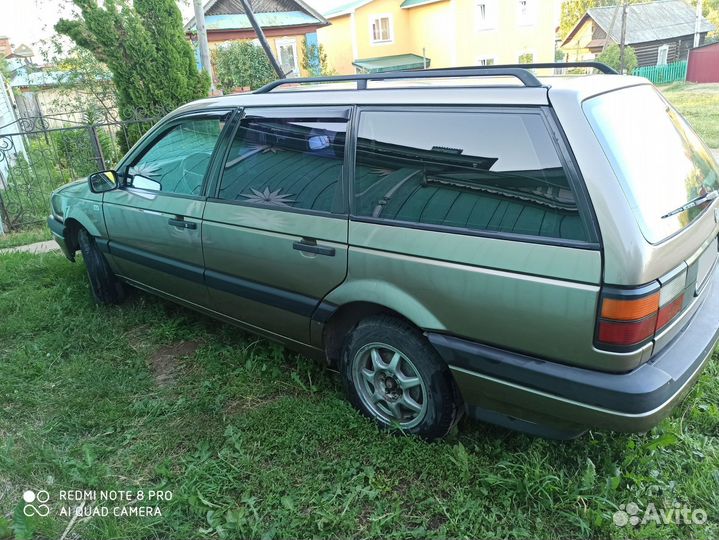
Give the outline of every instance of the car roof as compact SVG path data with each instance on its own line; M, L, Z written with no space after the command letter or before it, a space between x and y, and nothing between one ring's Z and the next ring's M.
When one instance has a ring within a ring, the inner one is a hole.
M626 87L650 83L645 78L603 74L583 76L550 76L541 78L542 87L526 87L521 84L495 78L484 80L461 78L434 80L413 80L409 83L400 80L378 81L362 91L351 87L353 83L334 83L286 87L263 93L241 93L208 98L188 103L175 112L181 113L221 108L283 106L384 105L489 105L524 106L529 105L540 106L549 104L548 93L554 91L571 94L580 102L592 96Z

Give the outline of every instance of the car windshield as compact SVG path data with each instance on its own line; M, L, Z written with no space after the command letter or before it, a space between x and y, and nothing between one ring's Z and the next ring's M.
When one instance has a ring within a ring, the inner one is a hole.
M669 216L667 214L685 205L690 201L719 189L719 167L706 146L679 113L651 86L643 85L601 95L585 102L584 111L620 181L644 236L650 243L658 243L683 229L705 211L712 201L707 202Z

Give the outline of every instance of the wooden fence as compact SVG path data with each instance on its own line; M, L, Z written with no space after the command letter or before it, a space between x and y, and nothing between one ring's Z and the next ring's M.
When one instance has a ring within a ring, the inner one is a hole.
M681 61L669 64L653 66L646 66L637 68L633 71L633 75L648 78L653 84L667 84L678 81L685 81L687 72L687 61Z

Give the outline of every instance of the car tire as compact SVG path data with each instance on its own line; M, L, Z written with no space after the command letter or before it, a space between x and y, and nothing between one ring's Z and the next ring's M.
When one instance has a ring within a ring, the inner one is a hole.
M418 329L407 322L391 316L381 315L361 321L350 333L343 348L341 372L345 392L352 405L383 428L395 429L430 440L445 437L461 417L462 402L448 367Z
M96 303L112 305L121 303L125 296L124 288L122 284L113 273L107 261L98 247L94 238L86 230L82 229L78 231L78 242L86 267L92 293Z

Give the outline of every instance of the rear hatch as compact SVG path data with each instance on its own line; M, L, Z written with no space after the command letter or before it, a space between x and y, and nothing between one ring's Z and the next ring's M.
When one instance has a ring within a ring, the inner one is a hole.
M719 259L717 234L719 218L719 167L711 152L685 120L652 85L639 85L600 95L584 102L583 109L618 179L644 239L663 253L664 270L651 283L638 283L636 288L604 287L597 328L596 343L598 347L618 351L633 350L654 340L653 354L657 352L679 332L699 303Z

